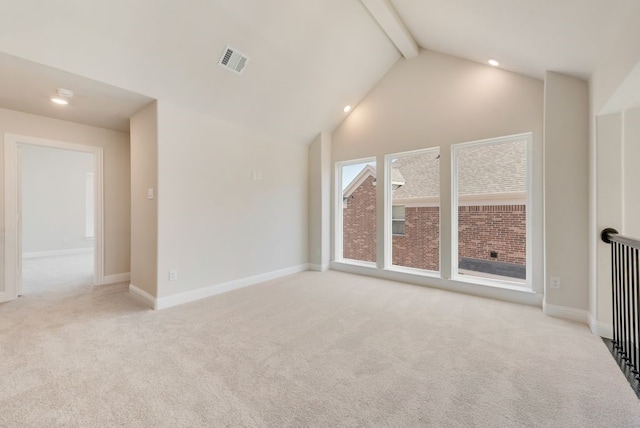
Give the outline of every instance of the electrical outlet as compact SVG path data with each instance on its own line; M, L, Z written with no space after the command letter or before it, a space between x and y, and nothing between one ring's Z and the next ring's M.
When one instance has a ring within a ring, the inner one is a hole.
M561 281L559 277L551 277L550 280L550 287L553 289L560 289L561 287Z
M176 270L170 270L169 273L169 281L174 281L178 279L178 271Z

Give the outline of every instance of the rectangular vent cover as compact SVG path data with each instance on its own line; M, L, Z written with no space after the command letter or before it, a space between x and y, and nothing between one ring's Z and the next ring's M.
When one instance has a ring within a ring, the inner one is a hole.
M221 57L219 64L224 67L238 74L242 74L247 62L248 62L249 58L237 50L228 46L226 46Z

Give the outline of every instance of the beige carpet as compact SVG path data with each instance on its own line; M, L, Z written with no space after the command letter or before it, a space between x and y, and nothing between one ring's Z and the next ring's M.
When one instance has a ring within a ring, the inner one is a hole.
M62 292L29 296L0 306L0 427L35 426L105 427L110 426L185 427L255 426L290 427L384 426L394 427L640 427L640 404L600 339L591 335L585 326L542 316L539 309L335 272L305 273L162 311L150 311L127 294L125 285L79 288Z

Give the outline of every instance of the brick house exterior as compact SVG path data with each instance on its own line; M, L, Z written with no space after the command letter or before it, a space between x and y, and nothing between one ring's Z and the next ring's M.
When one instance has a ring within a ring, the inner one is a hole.
M374 262L376 261L376 195L375 176L369 175L346 199L343 204L343 257L349 259Z
M490 194L483 189L489 186L480 179L461 180L465 194L461 194L458 210L458 264L463 258L506 263L522 266L526 265L526 208L524 195L513 197L518 190L514 178L521 172L505 169L510 177L502 179L504 189L495 186L495 176L490 182L494 193ZM439 271L440 231L439 186L439 157L432 153L399 160L393 164L392 173L393 192L392 200L393 206L404 206L404 233L392 235L392 261L393 265ZM367 165L343 193L343 258L376 262L376 199L375 168ZM488 149L483 153L471 153L469 158L487 162L482 157L488 155L499 157L496 152L505 148ZM502 196L507 193L511 195L508 200ZM479 168L468 168L477 172ZM505 189L509 192L500 192Z

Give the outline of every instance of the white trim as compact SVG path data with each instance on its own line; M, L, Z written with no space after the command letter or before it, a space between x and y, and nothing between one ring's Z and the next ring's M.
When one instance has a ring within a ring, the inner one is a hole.
M591 332L595 335L606 338L611 339L613 338L613 328L612 324L608 323L604 323L596 320L593 316L589 316L589 325Z
M103 285L120 283L125 282L129 282L130 280L130 274L131 273L128 272L124 273L108 275L103 276Z
M142 302L153 309L157 309L157 299L145 291L137 287L133 284L129 284L129 292L133 297Z
M529 290L534 291L534 274L538 271L533 269L533 220L534 214L533 209L533 165L532 161L533 155L533 132L519 134L456 144L451 145L451 262L451 277L455 280L463 280L460 276L458 266L453 261L458 259L459 244L458 239L458 207L461 206L458 191L458 153L460 149L478 146L522 141L526 141L527 161L526 182L527 187L526 200L526 286ZM486 285L494 285L501 288L504 284L500 281L494 283L485 279L476 282ZM467 276L464 280L476 281Z
M368 267L354 264L335 262L331 262L331 269L344 272L362 275L433 288L439 289L498 300L527 305L541 307L543 299L542 295L525 288L516 289L499 287L492 287L448 279L440 278L434 276L404 272L394 269L387 269L381 270L374 267Z
M22 261L21 242L21 232L18 195L20 183L18 172L18 144L28 144L94 154L95 215L94 268L94 284L102 284L104 275L104 269L103 186L103 149L98 147L6 133L4 137L5 199L5 241L4 246L5 256L5 291L0 297L1 301L11 300L16 298L21 288L21 265Z
M330 266L327 262L327 264L311 264L310 262L308 269L312 271L324 272L328 270Z
M93 253L94 249L92 246L87 248L81 248L58 250L40 251L23 253L22 256L23 259L28 259L46 257L52 257L72 255L88 254Z
M587 310L580 309L569 307L564 306L547 304L544 299L542 310L543 314L547 316L578 322L584 324L589 325L589 315Z
M282 277L306 271L310 268L308 264L299 265L274 271L235 280L210 286L200 288L193 290L153 299L153 305L154 309L163 309L195 301L245 287L254 285ZM139 294L140 289L132 290L131 285L129 290ZM147 301L151 302L147 297L152 297L146 293Z
M411 205L411 202L421 202L429 204L431 206L440 206L440 195L433 197L401 198L394 198L392 184L390 180L385 180L384 195L383 201L384 207L383 219L384 225L383 230L384 236L383 241L384 245L382 269L403 268L408 268L400 265L393 265L393 206L402 205L406 207ZM384 165L385 177L392 177L393 160L398 159L429 154L441 154L440 146L421 149L398 153L388 154L384 156ZM438 265L441 266L442 259L441 226L442 222L441 217L438 225L439 233L439 244ZM440 176L438 176L438 189L440 189Z
M370 157L366 158L347 161L342 161L334 163L334 207L332 215L334 228L333 233L334 239L334 243L333 247L335 260L343 260L343 210L344 206L343 201L344 193L342 189L342 171L343 167L351 165L375 163L377 168L377 159L374 157Z

